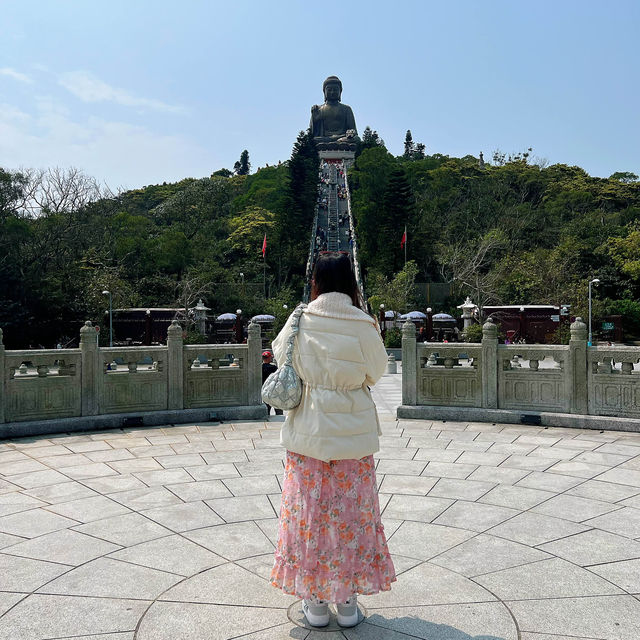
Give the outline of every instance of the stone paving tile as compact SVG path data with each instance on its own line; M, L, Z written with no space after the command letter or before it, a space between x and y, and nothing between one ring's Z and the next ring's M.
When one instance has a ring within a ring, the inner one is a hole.
M119 549L119 546L102 540L95 539L72 530L65 529L43 535L30 540L22 541L16 540L17 543L3 549L3 553L40 560L76 566L98 557Z
M624 507L615 511L586 520L584 524L630 538L636 538L640 537L640 510L632 507Z
M28 594L18 593L0 592L0 617L3 615L12 607L25 597Z
M236 605L241 602L246 606L285 608L292 604L297 598L285 595L281 591L270 586L266 581L244 568L234 563L224 563L203 572L173 587L161 596L160 600L196 603L202 603Z
M51 506L47 509L52 512L72 519L84 523L100 519L114 515L118 515L129 512L129 509L104 496L95 496L93 497L83 498Z
M625 506L629 506L640 509L640 494L627 499L621 500L617 503L620 505Z
M633 487L595 480L589 480L566 491L567 494L600 500L610 502L618 502L635 495L640 494L640 488Z
M204 459L198 454L174 454L172 455L165 455L154 458L166 469L172 468L190 466L205 465L206 463Z
M98 495L95 491L85 485L67 479L67 481L62 483L46 486L33 488L24 490L23 493L52 504L69 501L71 500Z
M17 492L10 492L12 493L0 494L0 516L8 515L22 511L28 510L33 508L47 505L47 503L33 497Z
M576 635L585 638L605 638L609 640L629 640L640 637L640 602L630 596L594 596L596 597L511 601L507 602L519 623L520 629L527 632L531 631L552 634Z
M153 604L143 618L137 633L137 640L193 640L197 638L207 639L238 638L252 632L256 632L259 639L264 630L288 622L285 609L279 608L255 607L244 607L240 616L237 606L214 605L166 602L158 601Z
M265 495L271 493L276 493L280 491L280 487L276 475L255 476L236 478L229 478L221 481L234 496L240 496ZM212 499L224 496L211 496Z
M580 484L581 479L555 473L543 473L534 471L518 482L515 486L519 486L550 491L561 492Z
M134 476L125 474L126 475L109 476L84 480L83 484L98 492L105 494L117 492L131 491L138 489L147 489L146 485Z
M6 476L14 476L17 474L23 474L34 471L44 471L49 470L47 466L36 460L28 459L27 460L21 459L13 460L0 464L0 475Z
M186 504L178 504L170 506L164 506L151 509L141 512L144 516L176 532L183 532L215 525L220 524L224 521L203 502L191 502ZM262 499L268 502L265 496L261 496Z
M496 485L493 483L459 479L441 478L429 492L429 496L436 497L469 500L476 500L486 493Z
M438 482L438 478L432 478L411 476L391 475L384 476L380 489L383 493L387 493L413 495L426 496L434 485Z
M492 452L486 452L464 451L456 461L462 464L482 465L492 467L496 467L508 457L508 454L504 454Z
M48 464L47 458L51 457L75 454L70 449L61 445L52 445L34 449L29 451L29 456L37 459L44 464ZM0 460L2 460L1 455Z
M7 477L7 480L23 489L29 489L47 486L64 482L68 482L70 478L66 475L54 470L47 470L43 471L37 471L24 474L20 474Z
M137 513L130 513L78 526L73 530L123 546L128 546L174 533Z
M22 601L0 619L0 637L15 640L35 640L57 638L72 638L78 636L89 636L88 640L94 640L91 636L135 630L138 621L148 607L150 603L143 600L129 600L33 594Z
M477 465L465 465L454 463L441 462L433 460L429 462L422 473L425 476L431 476L447 478L458 478L463 479L467 477L477 469Z
M506 485L502 484L497 486L481 497L478 501L484 503L507 507L522 510L526 510L553 497L556 493L517 486Z
M130 449L133 447L139 447L148 446L152 443L145 438L127 437L121 437L123 438L106 439L105 442L115 449L120 448L125 448Z
M525 456L536 448L536 445L531 445L511 443L497 443L492 445L488 451L495 453L504 453L512 456L514 455Z
M447 446L447 450L462 451L485 452L490 447L490 443L486 442L464 441L452 440Z
M447 449L433 449L426 447L420 447L417 451L413 459L416 460L437 461L442 462L454 462L461 454L460 452L445 450Z
M164 456L171 456L175 455L175 450L169 445L151 445L149 446L143 446L133 447L123 450L129 452L136 458L142 458L140 459Z
M389 538L388 544L391 553L417 559L424 560L431 558L475 536L473 532L455 528L418 522L404 521L396 531Z
M134 456L128 449L113 449L109 448L109 449L94 451L89 451L84 454L87 458L94 462L109 462L130 459L134 458Z
M481 532L493 526L510 518L519 513L518 511L513 509L487 504L458 500L435 520L433 524L442 524L448 526L464 528L473 531Z
M466 478L469 480L476 480L509 485L513 485L526 476L530 472L527 470L510 468L506 467L500 467L480 466Z
M114 475L118 473L115 469L104 463L98 462L87 464L64 468L65 475L77 480ZM111 464L118 464L117 462Z
M8 555L3 552L0 556L0 591L15 591L30 592L35 590L39 587L69 570L69 566L34 559ZM0 635L0 637L12 637Z
M145 542L111 553L109 557L150 568L185 576L190 576L217 565L226 562L223 558L179 535L170 535L164 537ZM269 554L269 556L273 565L273 554Z
M7 462L12 462L18 460L23 460L27 461L31 460L30 456L29 456L22 452L15 450L10 450L4 451L0 450L0 465L1 465Z
M524 512L505 522L496 526L489 531L490 534L532 546L542 545L550 541L571 536L575 540L574 534L586 531L589 527L562 519L529 512Z
M538 457L547 458L553 460L571 460L582 453L582 449L573 449L562 447L559 444L552 447L544 446L540 446L531 451L528 455L532 457Z
M544 471L555 463L555 460L528 455L514 454L508 457L502 464L503 467L510 467L535 471Z
M79 453L96 452L102 450L110 450L113 448L105 441L98 440L96 441L89 441L80 440L80 441L68 442L64 445L75 453Z
M525 545L484 534L479 534L444 552L432 559L431 562L462 574L468 577L472 577L521 565L527 565L551 557L548 553L540 551Z
M0 495L11 492L20 490L21 487L5 480L0 478Z
M548 469L549 472L582 478L592 478L608 470L609 467L602 465L573 461L560 461Z
M633 457L638 455L638 451L637 446L631 446L631 445L614 442L615 443L607 443L600 446L595 450L598 453L608 453L620 455L624 455L629 457Z
M281 476L284 471L284 467L281 461L277 460L271 460L273 461L255 462L244 462L234 463L235 467L242 477L246 477L266 475L276 475Z
M137 458L113 461L109 463L109 466L121 474L130 474L153 470L159 470L163 469L161 464L151 457L144 457L140 458Z
M589 567L590 571L599 575L622 588L628 592L636 594L640 593L640 559L629 560L597 565Z
M91 464L92 460L82 454L69 453L66 455L55 455L51 457L44 457L40 459L42 463L50 467L58 470L83 464Z
M454 502L448 499L426 497L410 495L393 495L383 512L383 516L395 519L427 522L431 522Z
M32 538L61 529L67 528L78 524L77 521L55 514L41 508L37 508L27 511L13 514L8 516L0 517L0 532L6 533L27 538Z
M574 522L582 522L596 527L599 526L588 519L616 510L620 510L620 507L609 503L571 495L558 495L531 509L532 512L556 517Z
M23 537L14 536L4 533L0 533L0 549L4 549L19 543L26 539Z
M603 531L595 530L589 530L573 536L543 544L539 548L560 557L564 558L581 566L586 566L640 558L640 543L631 541L627 538Z
M248 495L240 497L222 498L207 500L206 503L212 509L226 522L238 522L250 520L257 520L265 518L271 518L276 515L268 498L264 495Z
M502 570L475 577L475 581L488 588L501 599L530 599L580 597L599 595L623 594L624 592L607 581L595 575L591 572L559 558L552 558Z
M397 474L407 476L419 476L425 468L427 464L425 461L420 461L389 459L381 459L376 466L376 473L383 474Z
M408 448L388 447L390 448L382 449L375 454L375 458L381 460L412 460L418 450L417 448Z
M153 600L183 578L174 574L124 562L111 558L98 558L72 570L39 589L39 593L63 595L89 596L105 598L119 598Z
M234 465L230 463L224 464L210 464L206 466L186 467L185 470L194 480L199 481L237 477L241 475L240 474Z
M168 485L164 488L169 491L185 502L189 502L224 497L230 497L232 494L222 480L205 480L197 482L192 482L170 485ZM245 480L235 478L232 480Z
M518 640L518 633L511 616L503 604L495 602L481 602L462 605L436 605L425 607L406 607L371 609L366 622L352 630L345 630L345 636L350 640L397 640L395 638L433 640L466 640L470 638L480 640L484 638L488 640ZM371 629L382 630L381 635L373 636L369 635ZM389 636L390 630L403 635ZM491 629L491 635L487 637L487 629ZM362 603L366 605L365 598Z
M589 451L581 454L575 457L573 461L591 464L596 464L610 466L614 466L625 462L629 460L630 457L616 454Z
M155 486L171 484L176 484L189 481L193 478L187 471L181 468L176 469L166 469L155 471L150 471L136 472L133 475L144 483L149 486ZM191 470L198 467L190 467Z
M620 467L618 467L604 472L598 476L598 480L636 487L640 488L640 470L627 469Z
M272 544L255 523L248 521L216 526L194 531L184 534L186 538L212 551L218 555L230 560L236 560L256 555L273 552L274 548Z

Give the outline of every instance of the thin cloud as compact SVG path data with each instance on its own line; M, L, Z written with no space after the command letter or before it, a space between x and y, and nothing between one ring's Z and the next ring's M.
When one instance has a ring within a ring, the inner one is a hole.
M23 83L28 84L32 84L33 80L28 76L13 69L8 67L0 68L0 75L6 76Z
M87 71L75 71L61 74L59 78L59 84L81 100L85 102L111 102L129 107L144 108L175 114L185 114L187 110L183 107L168 104L158 100L135 96L123 89L112 87Z

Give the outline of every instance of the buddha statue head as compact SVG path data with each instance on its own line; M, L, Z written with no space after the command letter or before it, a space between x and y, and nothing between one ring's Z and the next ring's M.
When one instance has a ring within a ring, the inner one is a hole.
M323 91L326 102L332 103L341 102L342 84L340 80L337 76L330 76L323 82Z

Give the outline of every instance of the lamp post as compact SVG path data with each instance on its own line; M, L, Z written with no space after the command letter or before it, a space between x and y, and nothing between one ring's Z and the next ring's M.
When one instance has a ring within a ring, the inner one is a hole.
M588 346L592 346L592 285L600 283L600 281L597 277L589 281L588 290L588 311L589 319L588 342Z
M113 345L113 334L112 311L112 295L110 291L106 290L102 291L102 295L109 295L109 346L112 347Z

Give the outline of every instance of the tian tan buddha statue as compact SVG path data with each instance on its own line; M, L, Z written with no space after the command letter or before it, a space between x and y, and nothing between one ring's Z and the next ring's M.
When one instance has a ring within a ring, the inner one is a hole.
M344 146L348 148L358 141L355 119L351 107L341 103L342 84L338 77L330 76L323 82L323 89L325 100L323 105L314 105L311 110L311 116L310 129L319 149L326 148L339 148Z

